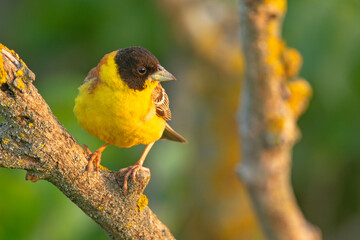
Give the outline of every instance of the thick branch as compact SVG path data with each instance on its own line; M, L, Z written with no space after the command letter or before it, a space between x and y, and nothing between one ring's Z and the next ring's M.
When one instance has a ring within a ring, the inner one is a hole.
M162 223L157 218L147 206L147 197L142 194L150 178L150 174L144 171L139 171L136 176L136 182L130 181L128 193L125 197L122 193L122 185L123 177L119 178L112 172L106 169L101 169L98 175L94 174L87 175L84 170L87 163L87 154L77 143L75 139L70 135L53 115L48 106L32 83L36 76L31 72L17 54L0 44L0 83L1 115L5 118L0 127L0 167L23 169L27 170L27 179L33 181L43 179L52 183L99 225L111 239L174 239L168 228Z
M320 239L321 235L319 230L310 225L304 218L296 202L290 182L290 175L292 148L299 134L296 124L297 118L303 111L307 105L308 98L311 94L311 89L305 80L296 78L302 59L296 50L287 48L281 38L281 26L283 17L286 10L286 0L240 0L240 12L243 50L246 62L245 79L242 96L241 121L241 132L243 152L243 158L239 173L247 186L265 233L268 239Z

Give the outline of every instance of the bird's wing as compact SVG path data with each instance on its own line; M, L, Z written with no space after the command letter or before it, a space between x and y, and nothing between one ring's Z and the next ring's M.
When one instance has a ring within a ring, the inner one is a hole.
M165 120L171 120L171 112L169 106L169 100L167 95L165 91L162 87L160 83L159 83L152 93L152 99L155 105L156 110L156 114L161 117Z
M155 105L156 109L156 114L166 120L171 120L171 112L169 106L169 100L167 95L165 91L162 87L160 83L159 83L152 93L152 99ZM170 127L170 126L167 122L165 128L165 129L161 138L184 143L187 143L187 140Z
M98 71L97 67L95 67L91 69L85 79L84 78L84 83L85 83L93 79L98 77Z
M99 74L100 69L102 65L104 65L113 52L112 53L106 54L101 60L98 65L90 70L87 76L84 80L83 84L89 82L91 82L91 84L89 87L89 92L93 92L98 85L102 82L100 77Z
M83 83L91 82L90 87L89 85L88 90L91 94L99 84L101 81L100 77L99 76L98 67L93 67L89 72L86 78L85 78Z

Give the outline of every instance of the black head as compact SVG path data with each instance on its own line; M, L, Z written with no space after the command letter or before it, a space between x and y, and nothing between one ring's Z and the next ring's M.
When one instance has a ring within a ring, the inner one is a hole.
M149 51L144 48L140 47L131 47L118 50L115 57L115 62L118 67L118 72L121 78L127 83L130 88L138 90L143 90L145 81L150 75L159 70L158 68L159 62L157 58Z

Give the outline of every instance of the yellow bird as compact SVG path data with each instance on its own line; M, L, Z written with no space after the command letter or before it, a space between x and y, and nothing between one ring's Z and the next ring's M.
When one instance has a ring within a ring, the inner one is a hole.
M141 168L148 171L148 169L142 167L144 161L154 142L162 138L179 142L186 143L186 139L173 130L165 121L171 119L168 96L159 82L175 80L174 76L161 66L157 58L149 51L141 47L129 47L106 54L95 68L91 69L83 83L79 88L79 94L75 100L74 112L80 125L92 135L102 140L106 143L92 154L85 144L84 146L90 155L86 171L93 171L98 172L102 153L109 144L127 148L140 144L146 144L144 152L136 164L120 170L118 174L125 172L123 192L126 193L128 179L130 175L135 179L135 173Z

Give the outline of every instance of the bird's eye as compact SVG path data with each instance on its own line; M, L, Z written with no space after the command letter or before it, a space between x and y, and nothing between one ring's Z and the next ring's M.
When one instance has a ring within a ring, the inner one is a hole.
M147 71L145 67L143 66L139 66L137 67L137 71L140 75L144 75L146 72Z

